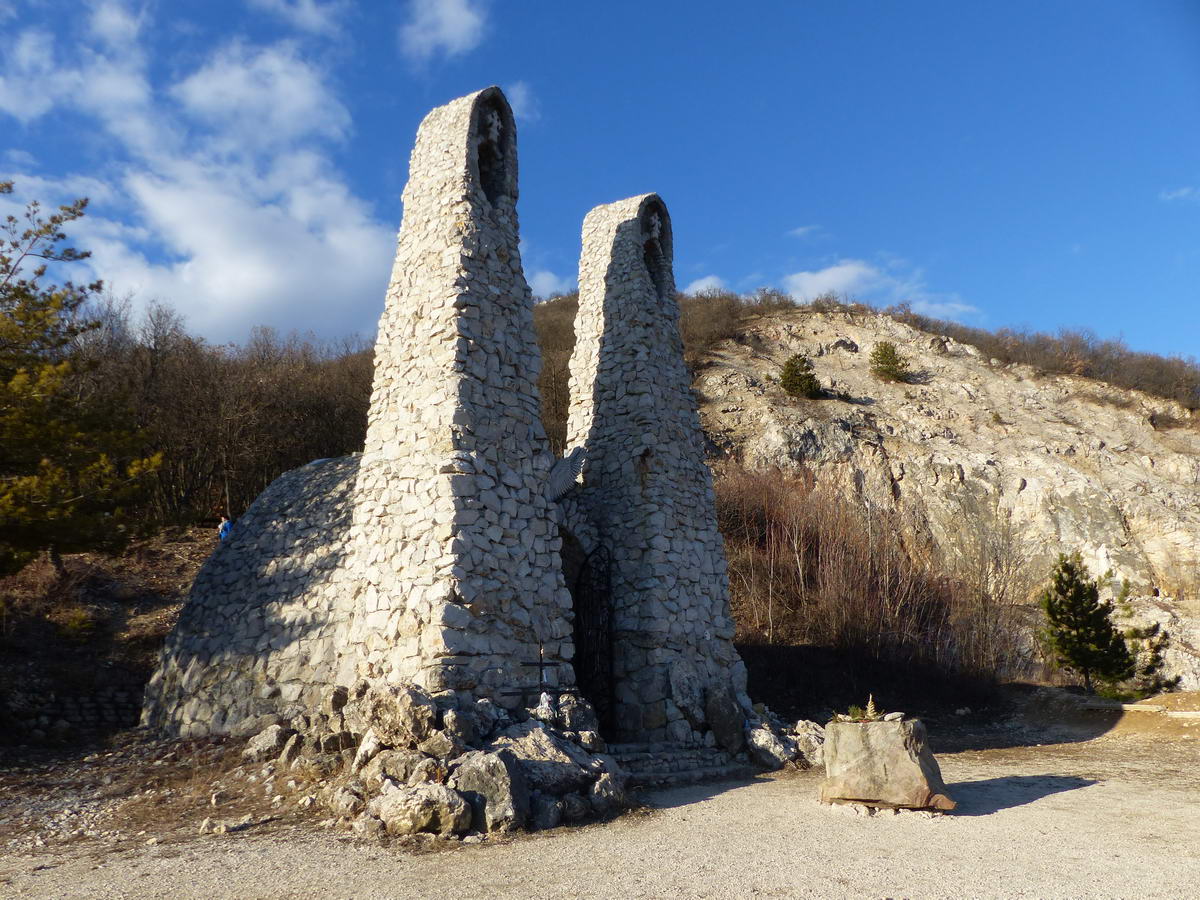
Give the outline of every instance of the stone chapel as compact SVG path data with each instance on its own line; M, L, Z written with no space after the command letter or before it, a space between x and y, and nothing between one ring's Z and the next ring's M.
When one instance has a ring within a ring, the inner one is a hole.
M332 687L360 681L415 684L431 694L517 707L536 703L540 694L576 693L594 707L606 739L712 746L714 719L749 711L745 669L734 648L725 557L716 523L712 483L679 334L670 215L663 200L653 193L595 207L583 221L575 350L570 363L569 451L559 460L551 454L542 423L537 389L540 361L519 247L517 142L514 116L500 88L492 87L435 108L421 123L413 150L397 249L378 333L367 436L363 454L311 463L280 477L254 502L200 572L146 693L142 723L182 737L224 733L259 715L314 708Z

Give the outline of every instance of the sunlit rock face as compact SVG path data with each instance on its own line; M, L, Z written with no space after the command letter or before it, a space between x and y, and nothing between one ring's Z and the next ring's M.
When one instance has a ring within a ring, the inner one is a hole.
M991 560L1022 570L1027 588L1045 584L1058 553L1079 550L1094 577L1113 571L1112 592L1127 578L1132 585L1134 622L1160 621L1174 639L1167 666L1195 690L1200 684L1200 417L1171 401L1079 377L1044 375L1024 365L1004 365L955 340L921 331L883 315L799 309L769 314L748 322L738 340L721 343L695 378L705 432L728 454L753 468L798 472L849 501L895 512L917 548L932 554L947 571L977 571ZM788 397L777 383L782 364L795 353L809 356L821 385L837 396L809 402ZM869 355L880 341L893 342L918 377L911 383L885 383L870 373Z

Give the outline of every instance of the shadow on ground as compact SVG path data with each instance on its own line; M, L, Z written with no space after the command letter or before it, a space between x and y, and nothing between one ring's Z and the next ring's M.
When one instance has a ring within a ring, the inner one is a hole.
M763 783L772 779L762 776L750 776L750 777L731 779L715 782L708 782L672 787L657 787L643 788L638 791L638 798L647 809L669 809L702 803L728 791L754 784Z
M989 815L1005 809L1026 805L1049 795L1086 787L1097 784L1097 780L1074 776L1046 775L1020 775L957 783L949 786L949 794L959 803L953 814L957 816L980 816Z
M804 645L771 645L740 643L736 646L749 671L749 695L786 719L807 718L824 725L835 712L845 712L851 704L864 705L870 694L881 711L902 711L925 721L934 753L1033 746L1048 743L1081 743L1110 732L1121 719L1121 711L1084 709L1068 701L1073 689L1060 689L1050 697L1036 685L1019 683L998 685L907 663L891 663L848 651Z

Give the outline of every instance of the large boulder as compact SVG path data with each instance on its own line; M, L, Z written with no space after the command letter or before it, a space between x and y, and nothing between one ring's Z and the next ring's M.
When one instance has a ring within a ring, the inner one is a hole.
M407 835L422 832L430 832L444 836L463 833L470 829L472 817L471 806L457 793L441 784L430 783L413 786L385 788L384 793L372 800L368 808L371 814L382 821L390 835Z
M372 728L382 746L394 748L412 748L429 738L437 727L438 709L432 697L414 685L387 685L381 684L371 687L360 699L348 701L343 710L347 724L360 733Z
M511 726L501 731L490 743L488 749L494 752L508 750L516 757L529 788L549 794L559 795L589 787L595 776L590 772L592 758L587 752L550 732L541 722L531 721Z
M428 757L416 750L383 750L369 760L361 770L360 777L369 788L377 790L381 787L385 778L400 783L406 783L412 774Z
M794 743L786 736L779 736L766 722L746 729L745 738L752 759L759 765L768 770L776 770L791 762L799 752Z
M472 711L454 710L445 710L443 714L443 729L447 737L461 746L471 744L476 740L475 725L475 717Z
M528 819L530 806L530 793L519 763L508 750L495 753L471 752L457 760L448 785L460 793L473 808L473 828L479 831L511 831L523 826Z
M562 803L559 798L536 791L533 791L531 796L530 827L536 830L544 830L557 827L562 819Z
M587 700L572 694L566 694L559 697L558 704L558 714L563 727L567 730L577 732L599 732L599 726L598 719L593 707Z
M817 723L809 720L798 720L792 729L792 737L796 744L800 754L796 761L805 763L809 767L816 767L823 764L823 746L825 738L825 732L823 727Z
M628 802L624 787L624 777L606 772L601 774L589 790L588 799L593 810L597 815L604 816L616 811L626 806Z
M243 758L249 762L255 763L277 758L281 753L294 733L291 729L278 724L271 724L251 739L242 754Z
M850 801L896 807L954 809L956 804L949 796L938 765L928 745L925 727L918 719L890 721L850 722L830 722L825 729L824 758L827 775L820 788L821 802Z

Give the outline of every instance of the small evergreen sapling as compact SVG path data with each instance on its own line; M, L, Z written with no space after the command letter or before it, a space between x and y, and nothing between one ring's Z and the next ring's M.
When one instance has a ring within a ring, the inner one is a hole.
M785 363L781 371L780 384L789 395L815 399L821 396L822 390L813 370L812 364L806 356L797 354L789 358Z
M1082 674L1086 691L1093 692L1093 675L1107 682L1121 681L1134 675L1135 661L1121 633L1112 622L1113 603L1100 600L1098 583L1091 578L1077 551L1070 555L1061 554L1051 576L1051 585L1041 594L1040 603L1046 615L1047 623L1044 636L1058 663Z
M877 377L884 381L906 383L912 375L907 363L894 344L887 341L881 341L874 347L869 359L871 372Z

